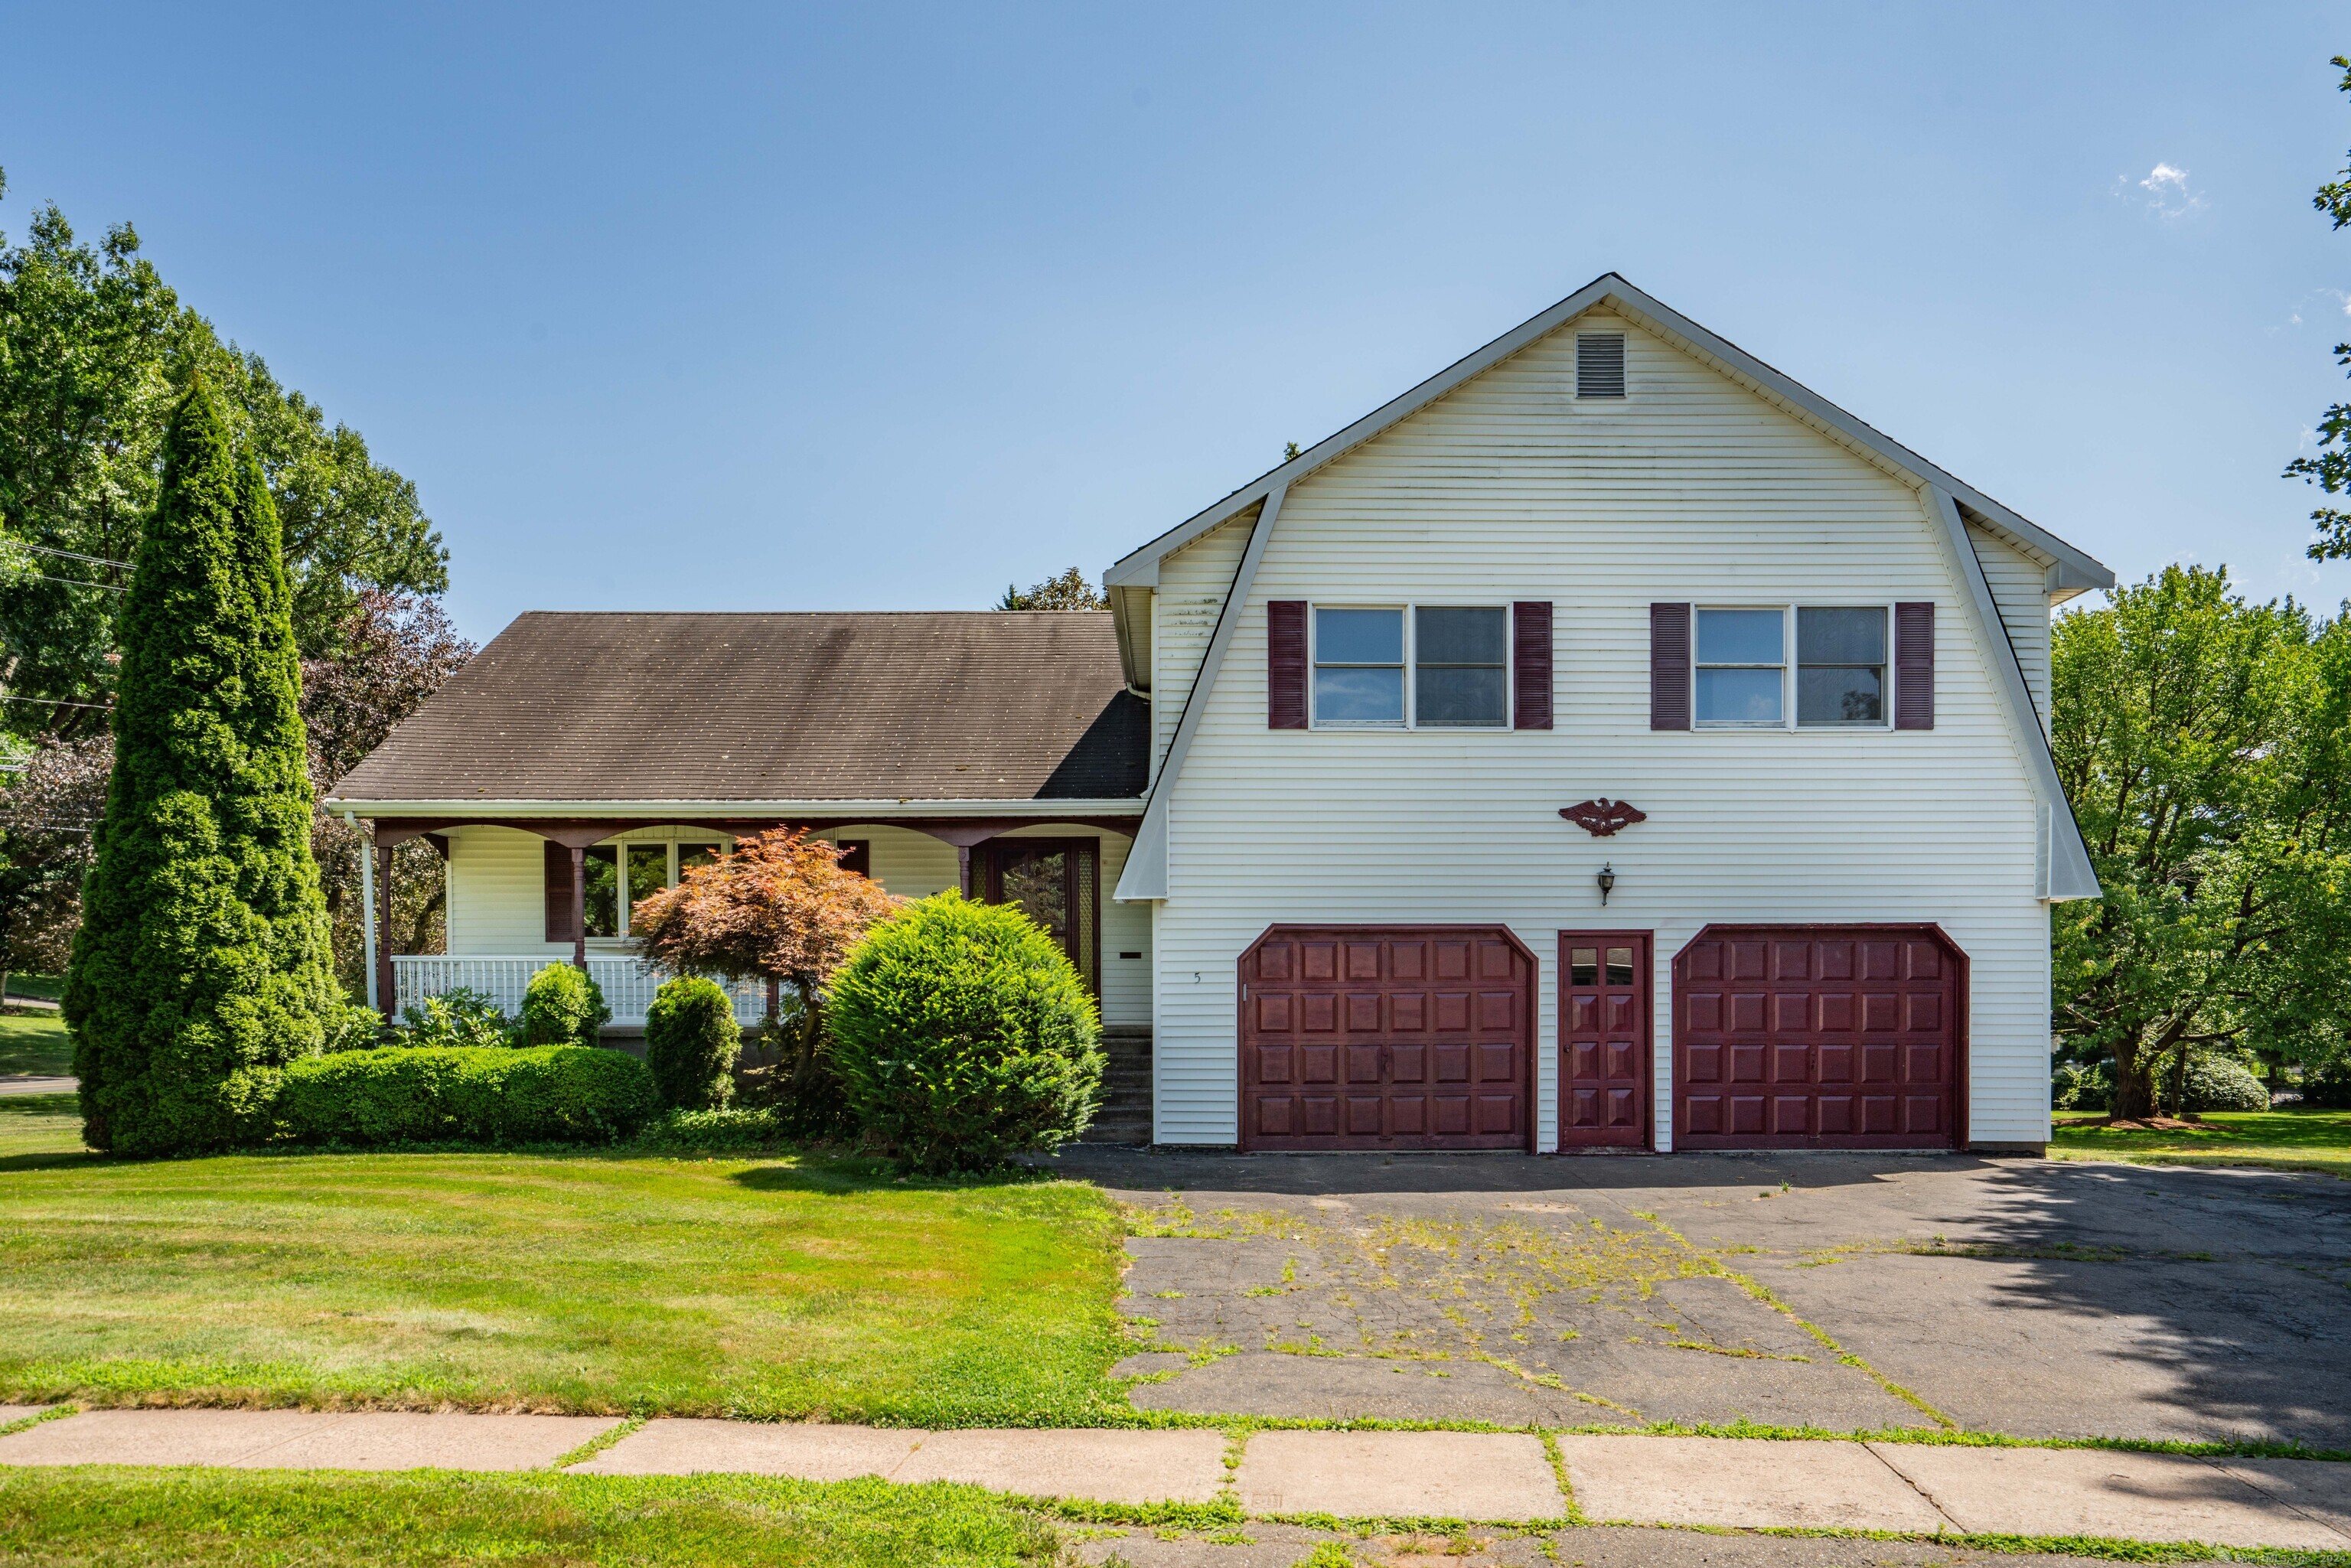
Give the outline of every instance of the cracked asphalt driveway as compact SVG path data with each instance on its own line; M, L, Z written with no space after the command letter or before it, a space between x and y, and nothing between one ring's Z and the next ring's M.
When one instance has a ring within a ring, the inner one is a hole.
M1664 1158L1186 1155L1085 1148L1057 1162L1066 1174L1096 1180L1130 1208L1132 1263L1121 1300L1137 1350L1122 1366L1138 1407L1296 1417L1485 1420L1505 1425L1756 1424L1844 1431L1937 1426L2030 1436L2286 1441L2351 1449L2351 1184L2323 1176L1946 1156L1683 1155Z

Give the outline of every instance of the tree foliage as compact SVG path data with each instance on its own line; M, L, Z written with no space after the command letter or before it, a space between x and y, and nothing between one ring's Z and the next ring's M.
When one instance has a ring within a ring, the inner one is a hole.
M2351 405L2338 402L2327 407L2317 427L2318 449L2314 455L2297 456L2287 464L2283 475L2317 485L2324 494L2337 497L2351 487ZM2333 505L2322 505L2310 514L2318 534L2307 552L2312 559L2351 558L2351 513ZM2314 197L2314 207L2329 217L2335 231L2351 225L2351 153L2346 153L2346 163L2335 179L2320 185ZM2351 94L2351 56L2336 56L2329 62L2343 72L2337 89ZM2337 363L2351 367L2351 341L2334 346Z
M73 1033L86 1137L93 1148L157 1154L225 1146L253 1138L286 1062L320 1051L329 1017L340 1007L328 971L328 925L308 839L313 805L298 701L298 666L274 506L259 467L244 453L213 389L199 377L178 405L164 444L164 473L154 514L143 528L122 618L123 654L113 721L116 758L65 989L65 1019Z
M735 1015L732 1000L717 984L699 976L679 976L662 984L648 1010L645 1026L646 1061L664 1105L687 1110L724 1109L730 1102L734 1092L733 1071L742 1045L742 1031Z
M23 245L0 244L0 536L18 547L0 561L0 671L13 695L103 706L111 698L123 595L80 583L120 587L137 553L158 493L173 393L201 373L265 477L278 516L292 628L306 656L329 657L362 587L434 594L446 589L446 555L409 481L373 461L362 437L277 380L261 359L225 341L163 282L129 224L115 225L96 247L80 239L54 204L36 213ZM74 737L98 732L105 722L97 709L12 704L7 724ZM24 555L27 543L97 559Z
M1024 591L1010 584L995 608L1000 611L1041 611L1051 612L1102 611L1110 608L1106 597L1093 586L1078 567L1072 566L1060 574L1035 584Z
M2071 1055L2112 1061L2116 1115L2144 1117L2165 1097L2178 1103L2191 1052L2226 1043L2287 1059L2314 1060L2339 1047L2351 1015L2351 615L2316 621L2291 601L2252 605L2232 591L2225 570L2175 567L2114 592L2109 608L2062 617L2055 627L2053 668L2055 758L2105 893L2102 899L2060 904L2053 911L2054 1027Z
M91 863L93 835L103 811L114 750L110 736L99 735L78 739L51 739L35 749L6 791L5 815L0 815L0 968L60 974L67 966L73 934L78 925L82 884Z
M761 978L792 987L799 1005L790 1084L796 1098L810 1093L820 1071L822 989L870 927L904 904L869 878L840 866L841 850L799 830L779 829L738 840L733 851L684 873L678 884L632 904L628 927L646 957L678 973L741 980ZM771 990L770 1029L777 1024Z

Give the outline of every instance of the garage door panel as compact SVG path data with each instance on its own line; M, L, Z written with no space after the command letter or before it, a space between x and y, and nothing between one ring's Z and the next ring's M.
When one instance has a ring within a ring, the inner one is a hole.
M1246 988L1240 1008L1244 1145L1275 1148L1524 1147L1529 1135L1532 962L1501 930L1274 927L1238 960Z
M1938 930L1924 927L1708 927L1677 956L1674 967L1677 1022L1674 1054L1677 1140L1687 1147L1858 1146L1952 1146L1964 1135L1959 1114L1965 958ZM1736 982L1760 977L1765 986L1723 985L1718 974Z

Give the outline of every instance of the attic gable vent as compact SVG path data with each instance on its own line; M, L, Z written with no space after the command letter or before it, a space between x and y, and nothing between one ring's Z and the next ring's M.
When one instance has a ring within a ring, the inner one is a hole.
M1577 337L1577 397L1620 399L1625 397L1625 336L1621 333L1584 333Z

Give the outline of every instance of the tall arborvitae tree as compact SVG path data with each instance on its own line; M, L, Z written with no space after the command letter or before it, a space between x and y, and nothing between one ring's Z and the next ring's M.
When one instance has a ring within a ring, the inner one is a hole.
M289 594L276 511L259 466L242 452L214 392L199 378L180 403L166 437L160 499L141 540L122 620L122 652L113 723L117 756L65 997L89 1144L125 1154L220 1149L261 1132L277 1068L319 1049L333 997L325 910L309 841L311 808Z

